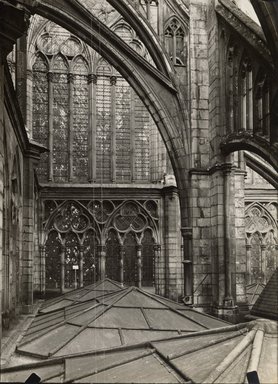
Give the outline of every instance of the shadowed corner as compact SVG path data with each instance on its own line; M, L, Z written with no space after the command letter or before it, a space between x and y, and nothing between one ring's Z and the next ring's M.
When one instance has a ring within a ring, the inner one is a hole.
M32 373L27 379L25 382L25 384L39 384L41 381L40 375L39 377L36 373Z
M252 372L248 372L247 375L248 384L260 384L259 378L257 372L258 371L250 371Z

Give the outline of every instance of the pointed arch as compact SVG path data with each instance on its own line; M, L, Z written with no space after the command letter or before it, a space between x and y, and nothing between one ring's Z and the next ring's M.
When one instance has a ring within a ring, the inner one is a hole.
M60 73L68 72L69 68L69 63L67 58L60 52L59 53L53 56L50 62L50 71L57 73L62 72Z
M70 229L77 233L83 233L91 227L96 231L98 237L100 238L100 229L98 224L95 220L93 216L87 208L78 201L72 200L66 200L60 205L55 209L52 212L45 224L45 230L48 231L52 230L54 228L62 233L67 233ZM62 222L58 226L54 224L56 217L61 218ZM71 208L76 211L74 213L74 218L71 218L71 214L66 211ZM85 217L85 221L82 224L82 215ZM76 224L72 223L73 220L77 220ZM78 219L80 219L81 223L78 225Z
M158 235L158 231L157 224L146 208L141 204L137 201L131 200L126 200L117 207L109 218L105 226L104 231L106 237L108 232L110 228L114 228L118 231L122 233L128 232L132 231L139 234L145 230L143 229L151 228L155 240L157 243ZM136 221L135 217L138 217L138 224ZM134 222L132 222L132 218L134 218ZM126 220L123 218L126 217ZM123 211L126 210L126 212Z
M108 59L121 73L129 82L131 86L137 90L140 97L152 115L160 130L170 155L174 170L177 174L177 181L182 191L186 191L187 181L182 171L177 171L184 168L186 160L186 154L188 143L182 136L181 131L187 132L185 125L187 125L187 119L184 115L184 110L181 106L181 102L171 81L164 73L151 68L145 60L135 53L131 55L127 45L112 34L108 27L98 20L95 16L91 14L78 3L74 0L67 1L61 0L59 3L59 8L47 1L43 4L37 3L33 11L51 19L52 20L59 23L81 38ZM162 98L160 92L154 94L153 90L157 88L158 85L164 89ZM159 69L162 62L167 63L166 56L162 53ZM168 62L166 65L166 73L171 72L171 66ZM175 113L172 120L172 111L180 111L179 116ZM133 11L125 6L124 11ZM183 225L188 220L183 216ZM159 46L154 45L154 49L156 52ZM61 8L63 11L63 17L61 17ZM152 37L148 43L153 42ZM118 4L112 4L117 8ZM150 89L149 83L153 84ZM123 3L118 5L124 7ZM167 105L164 103L167 98ZM174 155L178 152L178 156Z
M155 244L156 244L152 229L150 228L146 228L143 234L142 241L141 240L142 248L142 286L149 287L153 287L155 284L155 267L156 269L155 262Z
M111 26L111 29L118 35L128 44L135 38L135 33L134 31L129 24L128 24L122 19L120 20L118 20L115 24Z
M247 218L252 216L253 217L264 218L266 221L260 223L260 232L267 232L270 226L274 228L278 229L278 226L273 217L270 213L265 207L265 206L258 202L252 202L246 209L246 211L245 215ZM251 227L251 224L249 230L247 227L247 232L251 233L255 231L256 226L252 225Z
M40 71L47 72L49 69L49 65L50 65L48 57L42 52L40 51L36 51L32 56L31 61L30 59L32 71Z
M182 22L177 16L173 16L165 22L164 31L164 38L167 51L174 65L187 65L187 31L185 26Z
M88 75L89 71L89 64L87 60L82 54L78 54L78 55L74 57L70 65L70 69L75 73L73 74L79 74Z

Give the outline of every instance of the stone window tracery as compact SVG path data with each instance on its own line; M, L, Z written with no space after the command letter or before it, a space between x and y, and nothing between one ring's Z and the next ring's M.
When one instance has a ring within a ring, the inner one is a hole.
M157 244L158 216L158 203L154 200L146 200L141 202L133 201L90 200L81 202L46 200L44 204L45 223L44 227L47 233L45 245L46 261L46 290L63 290L73 289L77 286L81 286L90 284L105 276L125 284L131 284L147 286L153 286L155 279L155 248ZM59 272L53 270L59 265Z
M166 25L164 33L165 39L166 50L167 50L174 65L186 65L187 57L187 48L186 33L184 28L181 24L178 19L172 18Z
M149 21L155 32L157 32L158 26L158 0L140 0L140 4L142 7L144 11L146 17Z
M249 284L258 283L262 280L262 283L266 283L278 265L278 252L277 225L274 218L267 209L260 204L252 204L246 209L245 222L246 237L247 259L247 271Z
M128 83L106 60L67 31L51 22L46 22L43 30L34 43L33 72L33 99L32 134L34 139L50 150L42 155L38 168L39 181L63 183L70 182L82 183L91 182L104 183L149 182L163 179L162 170L157 171L155 180L153 178L154 172L150 161L158 159L160 151L165 151L165 147L156 151L156 143L149 139L157 128L144 104ZM120 18L112 28L117 33L140 54L149 61L148 52L133 30ZM162 141L157 131L157 141Z
M46 252L46 289L60 289L62 292L68 289L72 289L95 282L98 277L97 247L99 243L99 238L97 226L87 210L74 202L66 202L56 208L46 200L46 208L51 215L47 222L45 230L48 230L47 240L45 244ZM54 271L59 264L59 273ZM52 275L55 276L54 281Z

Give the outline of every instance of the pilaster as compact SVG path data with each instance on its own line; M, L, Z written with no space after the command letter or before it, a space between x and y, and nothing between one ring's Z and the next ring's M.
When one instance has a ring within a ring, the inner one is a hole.
M177 189L175 186L168 186L163 189L164 199L164 233L163 237L164 243L164 256L165 270L163 278L165 286L165 296L175 300L182 294L181 277L182 263L181 246L180 223L180 216L179 199Z

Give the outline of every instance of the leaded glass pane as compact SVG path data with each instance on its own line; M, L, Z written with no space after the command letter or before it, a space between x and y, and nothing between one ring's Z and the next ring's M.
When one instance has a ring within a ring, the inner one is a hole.
M261 277L261 241L258 233L254 233L251 240L251 270L252 282L258 282L260 277Z
M150 143L149 136L150 128L149 130L150 122L150 116L148 112L143 103L137 95L135 95L135 150L135 180L142 181L148 181L150 177L150 171L149 167L150 161Z
M131 114L134 112L130 109L135 107L131 105L131 89L128 83L122 78L118 78L116 85L116 177L117 181L121 182L130 181L131 173L130 165L131 157L131 152L130 154L131 146Z
M154 284L154 242L152 237L152 233L150 230L146 230L142 241L142 286L153 286Z
M127 234L124 244L124 277L124 281L126 285L136 285L137 279L138 281L137 272L137 252L136 248L137 244L136 242L135 235L131 232Z
M81 73L79 74L75 74L74 80L73 101L74 99L73 114L73 120L74 118L73 127L73 168L74 178L79 182L86 182L88 178L88 134L89 136L88 128L88 88L87 75L81 72L86 71L86 67L79 62L77 67L73 68Z
M106 242L106 276L111 279L113 280L120 281L120 247L116 232L111 230L109 232L108 238Z
M54 116L53 123L53 170L54 180L57 182L64 182L68 180L69 157L68 146L68 134L69 130L68 126L69 122L68 95L68 83L65 63L63 66L61 59L57 64L57 68L65 73L54 73L53 77L54 91L54 95L53 112Z
M37 102L33 103L32 134L34 140L39 143L48 148L48 123L49 119L48 114L48 95L47 66L46 60L42 56L38 55L33 66L33 98ZM48 175L48 152L41 154L40 161L37 170L38 175L41 181L47 181Z
M83 245L84 245L83 268L83 278L84 286L95 283L98 279L98 270L97 249L98 241L95 232L92 230L88 230L85 235Z
M46 266L45 264L46 272L46 289L55 290L60 287L61 263L60 265L61 244L58 235L57 231L52 231L48 234L48 238L45 245L46 247Z
M104 74L109 71L109 67L105 66L99 68L97 83L97 179L103 182L111 182L111 92L110 77Z
M78 287L79 283L79 275L78 270L77 270L72 267L80 265L79 264L79 242L76 234L72 233L68 233L66 236L65 241L65 288L69 288L73 289Z

